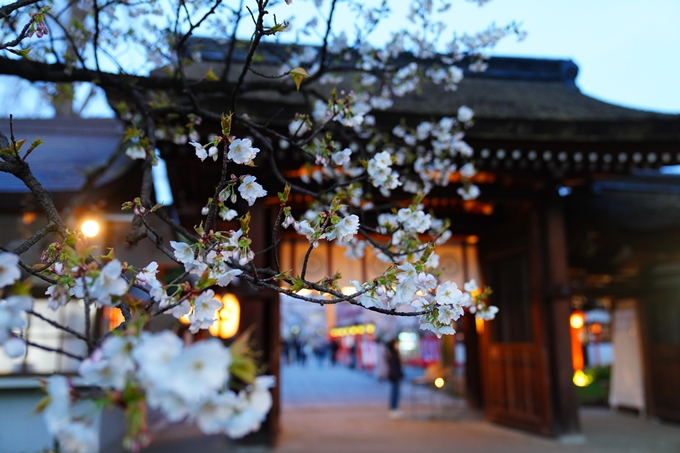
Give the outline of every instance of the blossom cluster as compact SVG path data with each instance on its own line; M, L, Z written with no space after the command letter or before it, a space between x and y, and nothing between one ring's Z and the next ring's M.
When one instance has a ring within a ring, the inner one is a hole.
M223 305L215 298L212 290L186 292L181 290L179 286L165 286L157 279L158 265L155 261L143 268L136 270L129 266L124 266L118 259L112 259L100 269L83 263L69 267L58 261L51 265L49 270L58 282L47 288L48 305L53 311L67 304L73 296L97 307L117 307L120 303L121 297L128 292L132 284L136 283L147 290L152 301L157 302L160 310L171 310L172 314L178 318L188 316L190 323L190 329L193 333L209 328L214 320L216 310ZM178 261L182 262L188 272L201 275L209 268L208 277L220 286L226 286L236 277L241 274L241 270L229 268L225 260L234 255L226 251L228 247L224 248L219 252L214 250L195 259L193 249L187 244L171 241ZM235 246L238 251L240 233L236 232L232 236ZM126 273L130 273L126 281Z
M242 350L233 353L217 339L204 340L187 346L171 331L152 333L144 331L135 319L143 321L147 315L143 309L131 321L133 325L121 331L108 334L94 352L80 363L79 374L84 385L108 390L109 403L122 405L126 411L140 411L139 416L128 416L128 420L139 420L138 426L128 426L128 432L132 437L128 446L137 447L150 441L143 415L146 406L160 410L170 422L187 419L207 433L223 432L232 437L239 437L259 428L272 404L269 388L274 385L272 377L254 375L255 365L249 366L253 374L239 374L239 383L230 381L230 365L250 360ZM158 303L159 311L171 310L176 317L188 316L192 333L211 327L217 310L223 306L209 285L226 286L243 271L229 267L228 260L238 260L245 247L250 260L252 255L248 248L249 240L239 231L212 234L221 243L208 250L200 245L171 242L176 258L183 263L188 272L201 275L196 285L174 284L165 285L157 279L158 263L152 262L144 268L135 268L114 258L112 253L99 259L106 263L100 268L96 261L88 261L69 237L64 244L54 243L44 254L43 259L51 264L43 271L57 281L47 290L49 305L55 311L75 297L97 307L118 307L133 284L147 291L151 299L147 306ZM64 452L84 452L97 451L98 434L89 420L74 415L71 400L75 393L64 377L54 377L47 384L49 400L44 413L49 432L59 441ZM15 295L0 303L0 339L6 340L10 330L23 327L24 322L20 312L31 308L31 298ZM13 282L19 277L18 256L0 253L0 283L5 285Z
M388 151L384 151L377 153L369 160L367 169L371 182L376 188L380 188L385 196L389 196L389 191L401 185L399 177L399 173L393 170L391 166L393 162L392 157Z
M372 186L379 189L383 196L388 197L395 188L402 187L405 192L416 194L427 194L436 186L448 186L458 172L461 184L457 191L463 199L470 200L479 197L479 188L471 182L476 172L472 163L467 161L458 169L457 160L470 160L474 151L464 140L464 130L472 125L474 113L468 106L460 106L456 118L443 117L437 122L423 121L415 128L409 128L402 124L393 127L391 139L374 128L374 118L368 114L373 97L365 93L352 94L352 99L364 99L354 107L361 106L360 114L352 116L363 118L351 126L358 137L373 137L372 142L365 146L366 152L371 156L365 168L352 161L351 156L361 147L355 142L348 147L333 141L327 136L313 139L303 150L314 159L314 166L306 164L300 169L301 179L308 184L312 179L321 185L326 181L344 181L348 178L356 178L366 174ZM327 105L317 99L312 117L319 126L332 119L341 119L342 115L332 108L339 102L332 96ZM293 137L303 135L313 128L304 115L298 115L288 128ZM286 148L290 145L282 139L281 144ZM408 166L413 171L402 171Z
M132 388L137 388L144 392L149 407L160 410L170 422L176 422L187 419L196 424L205 434L225 433L231 437L241 437L259 427L272 405L269 389L275 384L271 376L255 377L253 384L237 392L229 387L229 368L233 362L231 351L216 339L200 341L187 346L173 332L163 331L158 333L143 332L140 336L110 336L92 356L82 362L79 372L85 384L120 392Z
M318 247L319 240L324 239L329 241L336 240L341 243L345 243L351 240L357 232L359 228L359 219L357 215L353 214L345 216L341 218L337 215L331 214L331 221L325 222L323 215L316 216L311 220L306 220L296 221L289 215L288 222L284 223L284 227L292 224L298 234L304 235L314 248Z
M46 387L47 395L46 404L43 410L43 416L49 433L59 443L60 449L66 453L99 453L99 434L92 420L88 420L84 417L76 417L74 413L72 394L73 390L67 378L61 375L53 375L47 380Z
M57 281L47 289L48 301L48 307L54 310L67 304L72 297L80 299L87 299L88 303L92 303L99 308L106 306L111 307L118 305L121 296L129 290L129 283L122 277L123 271L123 265L118 259L113 259L100 269L94 266L81 262L68 267L69 262L56 261L49 267L49 271L55 276Z
M26 347L24 339L14 334L28 325L23 312L31 309L33 304L32 299L25 295L12 295L4 299L0 299L0 346L3 346L6 355L13 358L24 355ZM21 275L21 271L18 265L19 259L17 255L6 252L0 252L0 289L17 281Z
M498 311L497 307L487 305L485 300L488 294L479 294L479 289L474 279L464 285L465 291L461 291L455 283L447 281L438 285L437 279L433 274L420 270L424 266L406 263L397 267L397 271L388 275L388 279L378 279L374 282L361 284L356 281L350 281L359 295L355 300L361 305L368 308L374 307L384 309L395 310L400 306L412 307L424 313L419 316L420 329L433 331L439 338L444 334L455 334L453 323L463 315L465 307L477 317L484 320L491 320Z

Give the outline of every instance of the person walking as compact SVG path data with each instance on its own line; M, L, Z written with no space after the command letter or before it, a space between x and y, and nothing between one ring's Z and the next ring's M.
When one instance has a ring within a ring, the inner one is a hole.
M402 369L402 365L400 355L398 349L398 339L393 339L388 342L386 356L388 368L388 379L390 382L390 418L401 418L402 414L399 410L400 382L404 377Z

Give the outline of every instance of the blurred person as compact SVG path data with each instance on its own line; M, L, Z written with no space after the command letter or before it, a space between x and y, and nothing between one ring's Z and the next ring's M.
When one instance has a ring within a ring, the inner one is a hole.
M284 338L281 338L281 347L283 359L284 364L289 365L290 363L290 346L291 346L288 340Z
M340 348L339 342L335 340L331 340L329 344L330 355L331 357L331 362L332 366L336 366L337 360L338 352Z
M302 353L303 355L302 348L303 344L301 339L297 336L295 336L292 340L293 344L293 348L295 355L294 359L294 363L298 364L302 362Z
M311 344L309 342L305 341L302 346L302 350L301 348L302 354L302 366L305 366L307 358L311 356L313 353L313 348Z
M390 382L390 418L399 418L403 415L399 410L400 382L404 377L401 360L398 348L398 339L391 339L386 346L386 359L388 367L388 379Z
M350 368L355 369L357 366L357 347L356 342L353 342L350 348Z
M317 359L318 365L321 369L323 366L325 360L326 352L326 346L325 344L321 342L317 342L317 343L314 347L313 352Z
M376 344L376 361L374 371L376 378L380 381L384 381L388 379L388 374L389 368L387 358L387 351L386 344L382 341L378 341Z

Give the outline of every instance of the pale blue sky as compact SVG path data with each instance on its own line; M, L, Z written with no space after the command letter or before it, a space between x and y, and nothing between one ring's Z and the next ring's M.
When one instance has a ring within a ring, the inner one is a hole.
M495 0L475 12L474 6L458 1L456 6L470 12L470 21L479 26L493 19L499 24L514 19L522 21L528 34L527 39L519 44L510 39L498 46L495 55L562 58L572 59L580 68L577 84L584 93L605 101L636 108L680 114L680 0Z

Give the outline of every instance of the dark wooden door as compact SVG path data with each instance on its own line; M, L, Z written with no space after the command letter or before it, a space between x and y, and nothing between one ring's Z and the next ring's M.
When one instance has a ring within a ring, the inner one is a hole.
M482 368L484 383L484 398L486 414L491 421L546 435L553 434L553 425L546 335L543 326L543 304L544 298L541 230L537 215L529 215L525 219L501 227L487 234L481 236L479 245L480 259L484 283L494 290L489 303L500 307L496 319L477 327L481 330Z
M643 333L646 361L647 365L645 374L648 412L650 416L680 422L680 304L677 297L677 288L673 291L667 291L650 294L640 304L643 317Z

